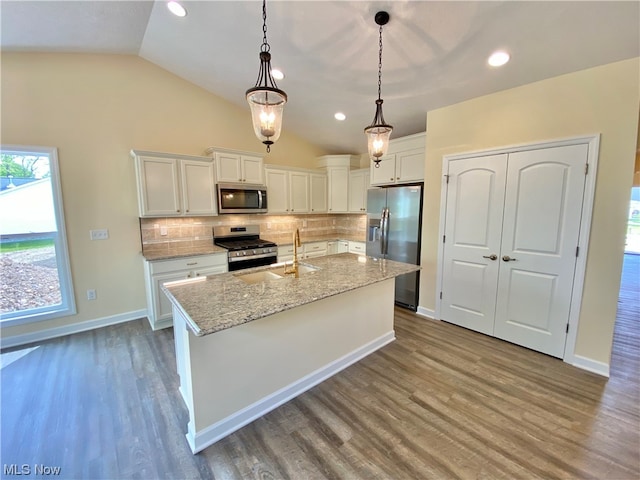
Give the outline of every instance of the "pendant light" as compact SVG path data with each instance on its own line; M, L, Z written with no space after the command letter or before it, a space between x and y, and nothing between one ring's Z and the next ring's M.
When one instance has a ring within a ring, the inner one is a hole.
M266 9L266 0L263 0L263 41L259 55L260 61L260 68L256 85L246 91L246 98L251 109L254 131L258 139L267 146L267 152L271 152L269 147L277 141L281 133L283 109L287 99L286 93L278 88L271 73L271 62L270 46L267 40Z
M387 24L390 17L388 13L384 11L376 12L375 19L376 25L379 25L379 52L378 75L378 98L376 101L376 112L372 124L366 127L364 131L368 138L368 151L370 156L374 162L376 169L380 166L381 157L386 154L389 144L389 140L393 127L385 123L382 110L381 87L382 55L382 33L383 25Z

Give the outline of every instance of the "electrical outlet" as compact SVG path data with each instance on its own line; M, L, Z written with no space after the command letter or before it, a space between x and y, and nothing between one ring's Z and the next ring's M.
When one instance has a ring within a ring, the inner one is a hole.
M271 223L267 222L266 225L266 229L269 230L271 229Z
M106 229L98 229L94 230L90 230L90 239L93 240L105 240L109 238L108 230Z
M307 220L305 219L303 219L302 224L303 228L306 228L307 226Z
M87 300L96 300L96 290L94 289L88 289L86 293L87 293Z
M160 226L160 235L162 236L166 236L168 234L168 230L166 226Z

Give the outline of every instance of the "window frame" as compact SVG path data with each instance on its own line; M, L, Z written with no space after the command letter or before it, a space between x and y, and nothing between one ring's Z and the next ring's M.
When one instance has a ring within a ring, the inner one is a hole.
M0 315L0 328L43 321L65 316L73 315L77 313L69 256L63 202L57 147L11 145L1 145L0 149L3 154L16 155L29 155L48 156L51 182L53 206L57 229L57 234L54 239L57 266L61 297L61 303L59 304L18 311L2 313Z

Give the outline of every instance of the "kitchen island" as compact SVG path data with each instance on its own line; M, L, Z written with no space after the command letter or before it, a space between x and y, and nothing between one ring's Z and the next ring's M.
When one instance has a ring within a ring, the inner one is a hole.
M175 347L181 394L189 411L189 420L186 436L192 451L196 453L394 340L393 322L395 277L418 270L419 266L345 253L311 259L302 264L299 278L283 274L283 268L264 267L164 284L163 288L173 307Z

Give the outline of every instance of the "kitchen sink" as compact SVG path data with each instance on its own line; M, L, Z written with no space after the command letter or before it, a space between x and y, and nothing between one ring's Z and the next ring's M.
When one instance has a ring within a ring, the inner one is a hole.
M235 277L249 284L261 283L267 281L280 279L286 276L292 276L294 275L289 273L285 274L285 268L287 272L291 269L291 265L285 265L281 264L265 270L249 273L243 273L235 274ZM305 264L298 264L298 272L300 276L309 273L316 272L320 268Z

